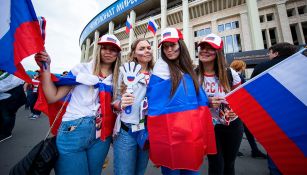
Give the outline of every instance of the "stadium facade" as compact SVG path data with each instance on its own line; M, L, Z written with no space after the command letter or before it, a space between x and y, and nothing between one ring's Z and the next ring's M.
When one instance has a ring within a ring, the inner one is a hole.
M289 42L297 45L306 44L307 38L307 0L118 0L102 11L87 24L80 36L79 42L82 51L81 58L81 62L86 62L96 57L95 49L96 50L98 38L104 34L109 33L116 35L121 42L122 50L122 59L126 59L129 52L130 46L135 38L147 38L155 49L159 43L161 30L168 26L177 28L183 31L185 41L189 49L194 62L197 63L197 42L204 36L210 33L215 33L223 38L225 47L224 50L225 54L264 49L268 48L272 45L279 42ZM155 36L147 29L147 24L151 16L159 26L159 28ZM125 30L125 24L129 14L133 28L128 35ZM154 53L156 56L160 50L154 49Z

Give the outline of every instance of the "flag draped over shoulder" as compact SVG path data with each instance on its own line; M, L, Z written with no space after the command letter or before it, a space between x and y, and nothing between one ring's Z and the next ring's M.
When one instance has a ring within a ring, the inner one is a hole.
M227 97L227 101L257 139L263 145L278 168L284 174L307 174L307 106L307 97L306 93L307 87L307 65L306 48L259 75L235 90Z
M112 109L111 105L112 97L112 93L111 80L107 78L101 82L98 77L92 75L80 73L75 77L70 71L69 74L65 76L61 77L52 76L52 80L56 86L62 86L67 85L72 86L81 84L90 85L88 86L94 85L94 88L98 88L99 92L100 105L101 109L102 116L101 131L101 139L104 140L110 135L111 137L115 121L115 116ZM56 116L63 104L64 104L63 109L59 115L59 119L56 120L55 126L52 130L52 134L56 135L59 126L62 120L62 117L65 113L66 108L68 105L70 97L65 97L57 102L48 105L41 86L39 86L39 93L37 101L34 108L43 112L48 116L50 125L52 124ZM65 99L68 101L65 103Z
M1 4L0 9L1 12L0 23L0 69L4 70L28 82L32 82L30 78L26 73L21 63L22 60L27 57L38 52L42 51L44 48L43 40L41 34L38 21L31 0L1 0Z
M156 64L152 74L147 92L149 109L148 122L148 126L150 149L150 158L154 164L167 167L173 169L179 169L198 170L203 162L203 157L207 154L212 154L216 153L214 129L210 112L207 103L207 98L203 90L200 90L197 96L192 79L189 75L185 74L183 75L183 79L180 83L175 93L172 97L169 96L171 89L171 82L169 78L169 72L167 64L161 59L159 59Z

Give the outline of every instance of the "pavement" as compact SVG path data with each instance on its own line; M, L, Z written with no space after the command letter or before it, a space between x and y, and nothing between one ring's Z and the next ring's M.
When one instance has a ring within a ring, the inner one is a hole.
M43 115L39 118L35 120L31 120L27 117L30 115L30 111L23 108L25 107L21 107L18 112L16 118L16 122L15 127L13 131L13 137L5 141L0 143L0 175L5 175L9 174L10 168L14 165L28 153L32 148L36 144L44 138L47 132L49 126L47 117ZM248 143L245 136L241 144L240 150L244 155L244 157L237 157L235 166L237 175L269 175L266 159L256 159L251 157L251 151ZM113 174L113 150L111 146L108 156L109 162L106 168L104 169L102 174L111 175ZM151 162L147 165L146 175L156 175L161 174L160 169L155 167ZM206 158L201 168L201 175L207 175L208 165L207 160ZM260 144L259 147L264 153L264 150ZM54 172L50 173L54 175Z

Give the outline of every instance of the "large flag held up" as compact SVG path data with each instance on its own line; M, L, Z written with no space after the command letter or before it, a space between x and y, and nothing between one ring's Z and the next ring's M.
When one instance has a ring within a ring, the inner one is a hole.
M227 99L232 108L244 122L257 139L265 148L277 166L283 174L307 174L307 106L307 97L306 93L307 87L307 65L306 48L259 75L237 89L230 93Z
M1 4L0 9L1 12L0 21L0 69L8 72L15 75L20 78L28 82L31 82L31 79L29 78L20 62L25 58L31 55L41 51L44 49L43 41L40 30L39 25L31 0L0 0Z
M132 24L129 16L127 16L127 19L125 25L126 23L126 33L129 34L131 29L132 29Z
M171 89L171 84L168 66L162 59L159 59L156 64L150 79L149 86L147 90L148 104L148 118L147 123L149 135L150 150L150 158L154 164L167 167L173 169L179 169L198 170L200 167L206 154L216 154L215 138L211 114L207 105L207 99L203 90L200 90L197 96L192 79L189 75L185 74L173 97L169 96ZM160 95L162 91L164 95Z
M98 77L93 75L82 73L78 73L78 75L74 75L71 71L65 76L52 76L52 80L56 86L62 86L67 85L72 86L82 84L90 86L94 86L94 88L98 88L99 92L100 107L102 115L101 128L101 134L100 138L103 140L112 135L112 133L115 121L115 116L112 109L111 105L112 99L112 90L111 83L112 77L108 77L101 81ZM50 125L52 124L55 118L60 110L59 119L55 122L55 126L52 130L52 134L57 135L57 130L62 120L62 117L65 113L67 107L71 97L65 97L57 102L50 104L48 104L41 86L39 86L39 93L37 101L34 108L43 112L48 116ZM63 106L64 107L62 111L59 109ZM67 101L65 102L65 98Z

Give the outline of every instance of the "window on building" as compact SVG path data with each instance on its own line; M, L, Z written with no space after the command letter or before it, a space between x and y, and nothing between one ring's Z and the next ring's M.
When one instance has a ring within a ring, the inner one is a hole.
M287 9L287 16L290 17L295 15L295 9L293 8L289 9Z
M225 26L225 30L230 30L231 28L231 23L226 23Z
M304 38L304 42L306 45L307 39L307 22L303 22L305 23L302 23L302 26Z
M224 30L224 24L220 24L219 26L218 24L218 32L223 32Z
M268 14L266 15L267 19L267 21L273 21L274 20L274 16L273 13Z
M225 54L226 52L226 48L225 43L226 43L224 35L223 37L221 37L223 41L224 45L223 50Z
M230 36L226 36L226 53L233 53L234 52L233 45L233 40L232 35L228 35Z
M306 6L302 6L298 7L298 14L300 15L306 13Z
M262 36L265 50L266 49L268 49L267 41L266 37L265 30L262 30Z
M264 15L260 15L262 16L259 16L260 23L263 23L264 21Z
M269 33L271 42L271 45L275 45L277 42L276 28L271 28L273 29L269 29Z
M298 45L299 44L297 31L299 30L295 30L298 28L298 24L292 24L290 27L292 37L293 41L293 44Z
M234 21L233 23L232 21L232 29L240 28L239 27L239 22L238 21Z
M211 30L211 28L205 28L205 35L207 35L211 33L212 33Z
M234 45L234 52L241 52L242 51L241 47L241 43L240 34L235 34L233 37L234 43L233 41Z

